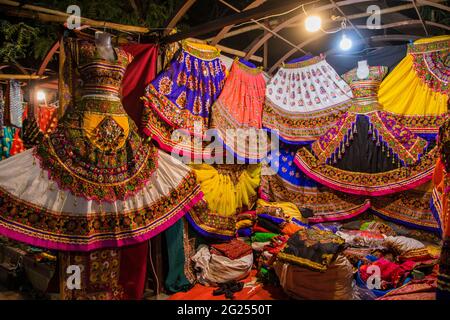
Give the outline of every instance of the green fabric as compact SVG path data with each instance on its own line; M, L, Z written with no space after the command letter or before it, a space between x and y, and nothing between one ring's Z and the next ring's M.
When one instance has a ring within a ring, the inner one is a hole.
M167 276L165 282L165 286L167 290L174 293L188 290L193 286L186 277L184 271L185 262L184 243L183 239L184 233L184 223L183 219L180 219L172 226L165 231L165 237L167 245L168 257L168 262L169 266Z
M277 234L273 233L256 232L252 237L252 242L266 242L270 241L273 237L277 236Z
M10 157L10 153L12 145L15 132L15 129L12 127L3 127L3 129L0 128L1 131L2 129L2 134L0 134L0 160Z
M367 229L371 223L375 222L373 221L368 221L370 222L366 222L361 225L360 230L365 231L363 230L367 230Z

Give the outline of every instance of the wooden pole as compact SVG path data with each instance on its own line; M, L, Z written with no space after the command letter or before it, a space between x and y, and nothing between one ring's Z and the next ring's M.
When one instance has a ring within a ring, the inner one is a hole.
M67 13L34 5L24 4L14 1L4 0L0 0L0 5L11 7L10 11L7 9L2 13L9 15L40 20L46 22L50 22L65 23L71 15ZM147 33L151 30L145 27L127 25L109 22L105 21L101 21L80 17L81 24L89 25L93 27L113 29L115 30L139 33Z
M20 74L0 74L0 80L31 80L44 79L48 77L46 76L38 75L34 74L30 75Z

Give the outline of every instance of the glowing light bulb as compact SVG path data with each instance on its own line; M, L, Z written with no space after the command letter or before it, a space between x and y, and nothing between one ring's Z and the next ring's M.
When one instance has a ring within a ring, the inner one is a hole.
M41 90L37 92L37 100L40 101L45 101L46 96L45 95L44 91Z
M340 42L340 46L341 50L347 51L348 50L352 47L352 42L350 38L348 38L344 33Z
M308 32L314 32L318 31L321 27L321 18L318 16L308 16L305 21L305 27Z

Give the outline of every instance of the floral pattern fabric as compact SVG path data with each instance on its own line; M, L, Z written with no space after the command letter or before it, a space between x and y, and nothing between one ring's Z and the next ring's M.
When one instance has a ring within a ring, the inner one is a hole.
M323 57L315 57L308 60L286 65L280 69L267 85L266 92L266 100L263 115L263 127L272 130L278 130L281 139L288 143L298 144L314 140L331 127L348 107L348 103L352 97L351 89L339 76Z

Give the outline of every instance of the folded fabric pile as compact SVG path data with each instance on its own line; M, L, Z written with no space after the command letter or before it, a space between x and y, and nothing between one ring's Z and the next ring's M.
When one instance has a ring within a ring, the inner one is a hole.
M252 249L249 245L242 241L236 239L230 240L232 241L216 244L211 244L211 252L217 255L221 255L233 260L238 259L251 253L252 253Z
M330 231L325 231L311 228L301 230L290 237L285 247L278 255L279 260L291 263L317 271L325 271L337 255L343 250L344 246L345 240Z
M242 241L235 239L225 243L214 244L209 247L203 244L199 246L196 253L191 259L193 261L197 279L201 284L214 286L222 283L226 283L232 281L236 281L245 278L249 273L253 265L253 257L252 248Z
M239 237L250 237L252 234L253 230L253 226L256 220L256 211L252 210L254 211L248 211L242 212L236 215L236 232Z

